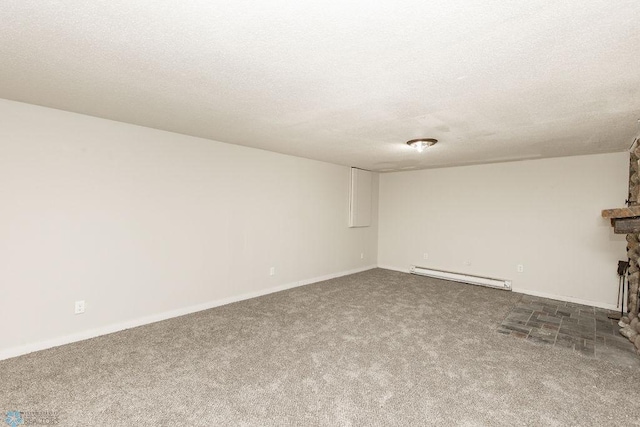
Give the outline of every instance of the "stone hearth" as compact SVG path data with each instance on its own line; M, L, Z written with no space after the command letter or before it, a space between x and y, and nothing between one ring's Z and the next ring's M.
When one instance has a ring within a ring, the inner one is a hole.
M619 334L617 321L609 318L616 312L601 308L554 300L533 296L523 295L496 330L500 333L523 339L540 344L569 349L588 357L593 357L605 360L614 360L625 365L633 365L637 362L636 349L627 339Z

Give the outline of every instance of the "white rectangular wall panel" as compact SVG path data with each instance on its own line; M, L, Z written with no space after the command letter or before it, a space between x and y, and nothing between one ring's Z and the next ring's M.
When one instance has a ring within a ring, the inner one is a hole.
M349 209L349 227L365 227L371 225L371 211L372 189L372 172L356 168L351 168L351 184Z

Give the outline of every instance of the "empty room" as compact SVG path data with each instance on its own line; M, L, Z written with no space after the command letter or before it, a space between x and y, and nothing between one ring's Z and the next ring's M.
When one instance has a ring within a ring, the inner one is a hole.
M6 0L0 10L0 424L87 426L515 426L640 425L640 320L638 316L640 273L640 3L636 1L342 1L188 2L150 1Z

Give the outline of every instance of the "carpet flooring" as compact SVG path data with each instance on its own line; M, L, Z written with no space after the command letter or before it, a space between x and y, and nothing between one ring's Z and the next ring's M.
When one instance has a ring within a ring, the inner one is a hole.
M522 298L520 294L449 282L378 269L285 291L0 362L0 412L19 411L34 420L48 416L66 426L220 426L397 426L420 425L505 426L567 426L640 425L637 402L640 389L640 359L588 357L570 349L548 345L499 333L500 325Z

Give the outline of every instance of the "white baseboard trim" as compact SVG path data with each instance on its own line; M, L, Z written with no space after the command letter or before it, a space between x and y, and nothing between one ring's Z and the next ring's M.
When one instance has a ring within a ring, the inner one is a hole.
M337 273L334 273L318 277L312 279L308 279L299 281L297 286L302 286L323 281L332 279L361 272L366 271L377 268L377 265L371 265L359 268Z
M378 265L378 268L394 271L406 273L409 273L409 267L403 269L403 268L394 267L385 265Z
M147 316L67 335L16 347L0 350L0 361L34 352L88 339L137 327L209 309L290 289L365 271L376 268L375 264L350 270L298 281L261 290L242 294L236 296L210 301L205 303L181 308Z
M603 303L594 301L571 297L548 293L535 291L513 287L511 291L518 293L561 301L597 307L616 311L621 309L612 304ZM409 274L409 268L404 269L396 267L383 265L378 265L378 268L400 272L407 273Z

